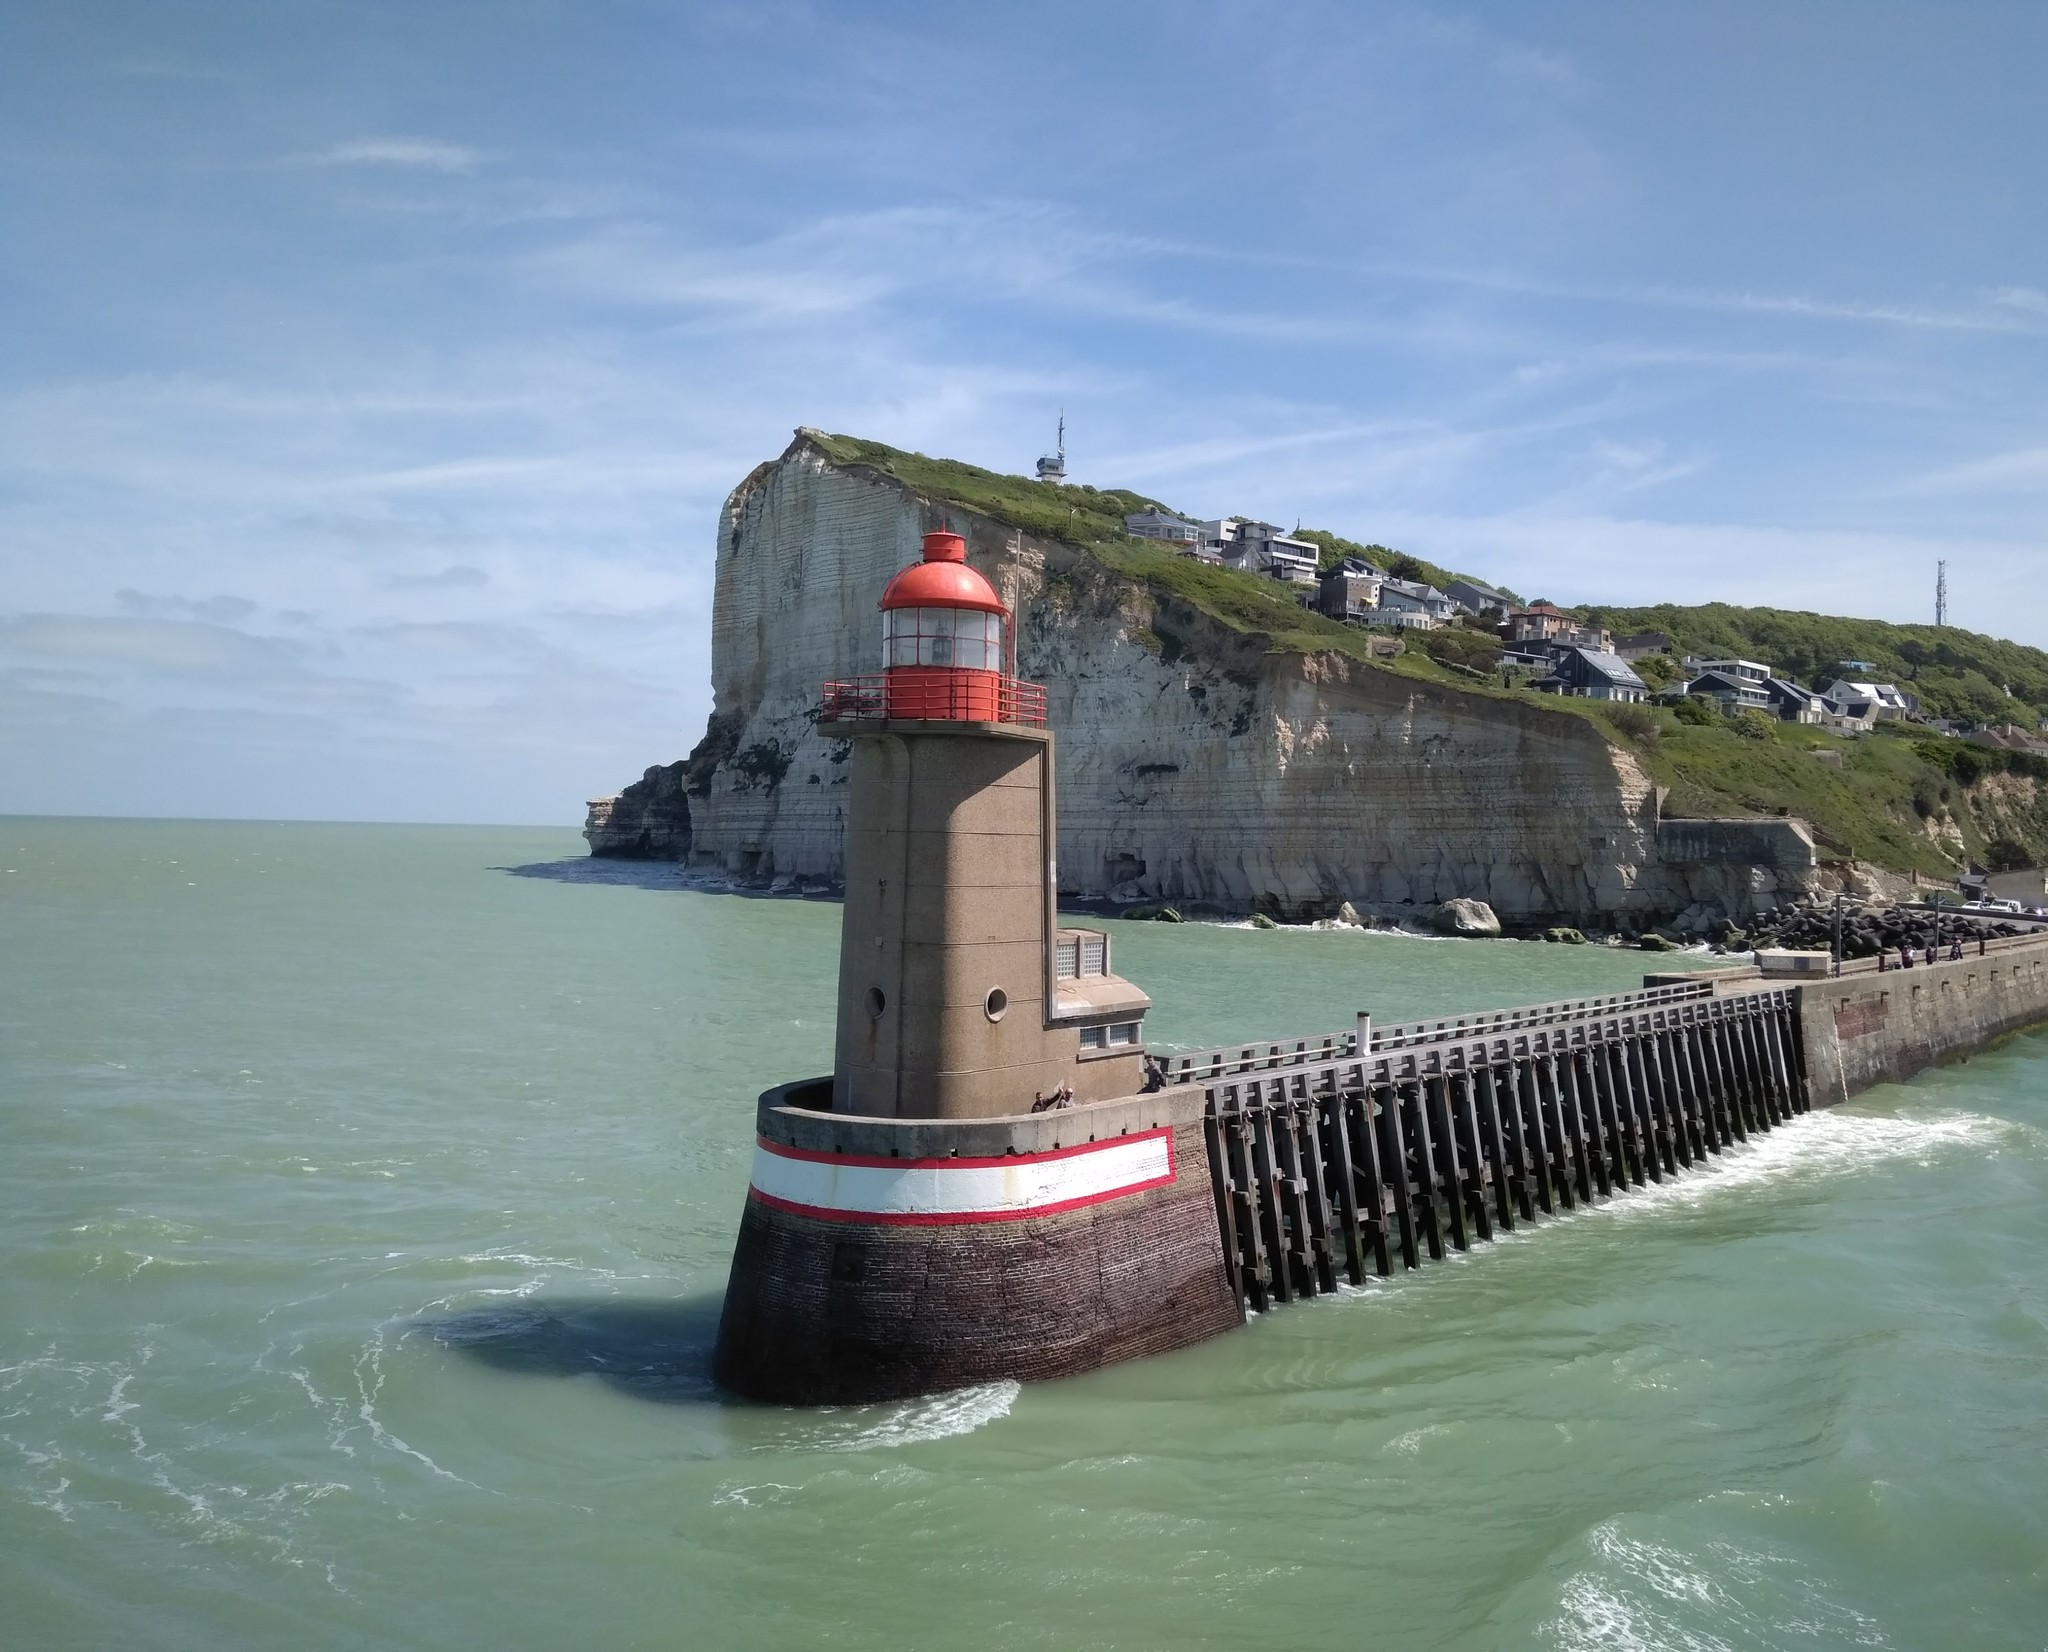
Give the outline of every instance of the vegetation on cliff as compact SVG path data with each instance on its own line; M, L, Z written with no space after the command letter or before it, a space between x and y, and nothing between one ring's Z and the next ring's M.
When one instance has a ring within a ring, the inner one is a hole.
M1174 597L1273 651L1342 654L1372 667L1481 697L1510 698L1548 715L1579 717L1630 754L1669 794L1666 813L1693 817L1792 814L1810 823L1825 858L1855 858L1893 869L1949 878L1961 859L2039 864L2048 860L2048 765L2027 757L1889 731L1856 741L1764 718L1687 721L1668 711L1531 695L1501 685L1491 670L1499 649L1488 635L1463 628L1419 635L1390 657L1387 639L1302 608L1293 589L1270 579L1200 562L1126 532L1125 514L1170 507L1136 492L1040 482L846 436L804 433L835 465L870 468L923 497L1086 551L1095 563L1158 597ZM2033 723L2048 711L2048 653L1970 632L1717 604L1698 607L1582 607L1583 616L1618 632L1668 632L1680 652L1765 660L1784 673L1824 687L1847 660L1870 661L1876 677L1909 685L1933 716ZM1454 574L1406 554L1305 528L1330 567L1350 554L1440 586Z
M1705 658L1741 657L1770 663L1779 673L1822 688L1843 674L1846 662L1866 661L1875 680L1896 682L1918 696L1927 715L1972 723L2019 722L2031 728L2048 715L2048 652L1958 628L1899 624L1810 613L1716 603L1701 606L1581 607L1583 616L1620 634L1658 630L1672 636L1676 650Z

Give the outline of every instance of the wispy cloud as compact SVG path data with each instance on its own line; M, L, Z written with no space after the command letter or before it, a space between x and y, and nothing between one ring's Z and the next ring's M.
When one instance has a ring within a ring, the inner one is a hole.
M247 619L257 611L258 604L244 597L224 594L196 601L177 595L152 595L130 588L115 591L115 604L126 614L150 618L193 618L221 625L235 625Z
M2048 445L2038 445L1993 454L1982 458L1941 467L1904 480L1888 491L1904 494L1960 494L1990 492L2032 492L2048 489Z
M319 158L327 164L349 166L372 166L417 169L453 174L471 172L480 165L484 157L475 149L437 140L392 137L360 139L340 144L327 151Z
M469 565L452 565L436 573L420 575L398 574L390 576L389 584L396 589L420 590L480 589L490 584L489 575L482 570Z

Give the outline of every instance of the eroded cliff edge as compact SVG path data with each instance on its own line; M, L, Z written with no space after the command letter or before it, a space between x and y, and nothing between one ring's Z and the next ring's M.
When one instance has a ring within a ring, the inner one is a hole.
M720 521L713 626L714 714L692 756L593 806L593 851L673 853L694 866L761 883L834 883L840 876L847 747L815 730L821 682L878 669L877 601L890 576L917 555L922 533L944 525L967 537L970 559L1020 612L1019 674L1045 684L1058 746L1061 892L1069 896L1207 903L1287 917L1319 916L1343 902L1392 917L1460 895L1482 898L1511 923L1647 924L1699 903L1740 919L1800 891L1812 876L1812 842L1793 821L1660 823L1656 790L1638 764L1587 720L1533 703L1416 680L1337 653L1284 652L1071 546L926 500L879 470L839 463L802 432L780 459L757 469L730 495Z

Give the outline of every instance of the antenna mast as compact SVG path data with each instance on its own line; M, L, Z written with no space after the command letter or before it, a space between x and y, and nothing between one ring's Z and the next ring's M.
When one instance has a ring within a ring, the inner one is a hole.
M1039 480L1058 484L1064 483L1066 476L1064 445L1064 413L1062 408L1059 418L1056 451L1054 455L1042 456L1037 462L1036 470Z
M1937 577L1935 615L1935 623L1937 627L1945 627L1947 623L1947 609L1948 605L1946 567L1946 559L1939 559L1937 563Z

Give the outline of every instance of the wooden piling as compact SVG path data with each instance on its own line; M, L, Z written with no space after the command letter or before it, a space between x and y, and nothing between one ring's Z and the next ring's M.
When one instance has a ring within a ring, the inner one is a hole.
M1245 1087L1252 1095L1248 1117L1255 1157L1263 1172L1263 1207L1268 1281L1274 1297L1281 1303L1291 1302L1295 1294L1285 1207L1285 1192L1280 1182L1284 1173L1277 1151L1269 1108L1263 1104L1262 1084L1257 1079L1248 1080Z
M1649 1115L1645 1082L1643 1078L1639 1040L1630 1037L1621 1044L1622 1069L1630 1102L1630 1129L1639 1177L1647 1177L1648 1182L1662 1184L1662 1165Z
M1493 1233L1487 1197L1487 1185L1494 1178L1478 1126L1476 1103L1470 1073L1456 1073L1448 1079L1464 1176L1464 1192L1471 1224L1482 1242L1491 1242Z
M1411 1270L1418 1266L1417 1240L1407 1146L1397 1086L1375 1086L1372 1092L1379 1135L1382 1169L1390 1189L1399 1232L1400 1254L1404 1268Z
M1502 1231L1511 1232L1514 1227L1512 1203L1516 1181L1496 1094L1494 1070L1489 1066L1480 1066L1469 1076L1477 1091L1480 1127L1485 1139L1488 1157L1492 1166L1496 1218Z
M1211 1163L1215 1167L1214 1192L1226 1278L1241 1321L1244 1317L1245 1297L1237 1218L1234 1204L1239 1192L1233 1180L1221 1119L1212 1109L1204 1118L1205 1139Z
M1348 1097L1341 1087L1334 1090L1317 1109L1318 1133L1335 1186L1338 1220L1341 1226L1343 1259L1348 1281L1355 1286L1363 1285L1365 1275L1360 1214L1357 1195L1357 1171L1350 1143L1347 1117Z
M1396 1086L1409 1139L1411 1197L1431 1259L1442 1260L1446 1254L1442 1218L1439 1206L1433 1137L1421 1085L1413 1082Z
M1374 1100L1361 1081L1361 1088L1346 1097L1346 1118L1361 1170L1360 1208L1373 1251L1376 1272L1383 1277L1392 1274L1387 1227L1389 1193L1382 1168Z
M1424 1105L1428 1109L1431 1135L1435 1150L1435 1163L1453 1245L1461 1252L1470 1251L1463 1183L1463 1169L1449 1103L1448 1082L1442 1075L1426 1078L1423 1084Z
M1596 1046L1573 1051L1570 1056L1575 1076L1575 1086L1580 1093L1586 1133L1587 1157L1598 1194L1603 1198L1612 1196L1611 1148L1607 1133L1597 1071L1599 1052Z

